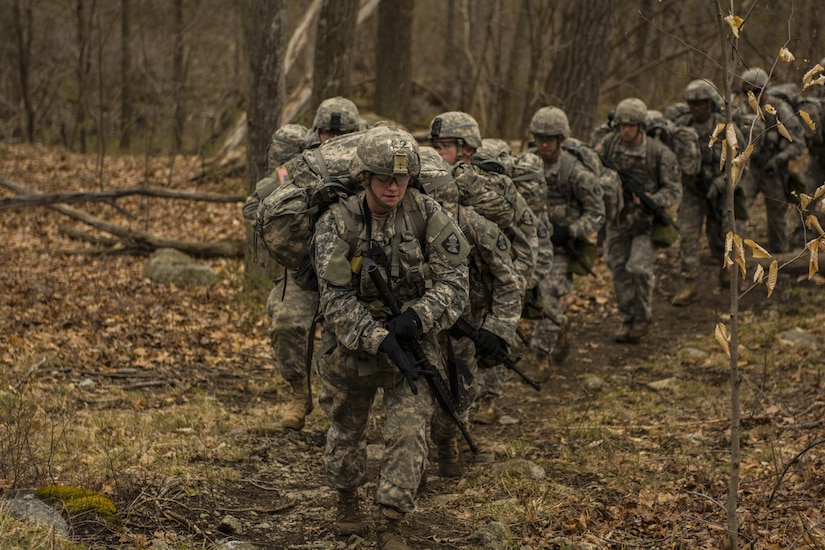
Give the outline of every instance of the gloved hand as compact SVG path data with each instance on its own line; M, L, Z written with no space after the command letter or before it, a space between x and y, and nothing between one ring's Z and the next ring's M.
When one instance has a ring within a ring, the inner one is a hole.
M572 236L571 235L570 227L563 225L554 225L554 232L552 236L551 235L551 240L554 245L563 247L569 242Z
M487 357L491 357L497 354L503 348L503 343L500 337L487 329L481 328L478 333L478 338L476 344L476 350L479 355Z
M415 381L420 379L420 375L418 371L411 362L397 340L395 335L391 330L378 347L379 351L385 353L389 358L403 374L413 394L417 396L418 392Z
M713 200L719 197L725 197L725 187L726 183L724 177L717 177L712 180L707 191L706 195L708 199Z
M406 341L416 340L419 337L422 326L420 318L412 308L407 308L404 312L391 320L388 325L388 330L393 333L399 340Z

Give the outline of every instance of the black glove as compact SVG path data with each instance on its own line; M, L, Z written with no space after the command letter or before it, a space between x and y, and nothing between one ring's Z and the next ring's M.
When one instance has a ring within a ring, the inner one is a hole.
M478 337L475 345L477 353L482 356L489 357L493 357L501 351L502 347L502 342L501 338L491 331L481 328L478 332Z
M416 340L419 337L422 326L421 320L412 308L407 308L404 312L391 320L388 325L388 330L393 333L399 340L406 341Z
M565 246L571 239L571 234L569 226L561 225L555 225L554 228L554 232L551 238L552 243L557 246Z
M394 333L390 331L378 347L379 351L385 353L389 358L403 374L413 394L417 396L418 392L415 382L420 378L419 371L415 368L398 342Z

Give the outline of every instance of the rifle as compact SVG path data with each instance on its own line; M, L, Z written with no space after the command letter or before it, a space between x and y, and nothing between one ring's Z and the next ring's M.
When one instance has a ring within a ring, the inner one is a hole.
M710 198L707 195L710 189L710 184L705 177L701 170L697 176L697 187L704 197L707 209L719 226L719 237L724 244L726 231L725 232L726 223L724 211L721 207L720 197Z
M574 260L591 276L598 279L596 274L586 263L581 252L576 248L575 239L571 238L562 244L564 248L572 258Z
M646 193L642 184L628 172L623 170L616 170L622 182L623 192L631 198L636 197L640 202L644 210L653 215L656 221L660 224L669 225L679 231L679 227L666 212L665 208L656 204Z
M505 349L501 349L493 356L489 358L496 362L500 363L518 375L526 383L532 387L537 391L541 391L541 387L527 375L517 366L517 362L521 359L521 355L516 356L514 360ZM469 338L474 344L478 341L479 333L468 321L460 316L453 326L460 334Z
M414 365L419 368L421 374L426 380L439 405L449 414L457 425L473 454L478 454L479 450L469 434L465 423L459 415L459 403L453 395L439 371L427 358L420 341L404 342L407 353L411 354L414 360ZM395 317L401 314L400 308L395 297L380 272L376 263L370 258L364 257L362 265L366 270L379 293L382 303L390 309L391 316Z

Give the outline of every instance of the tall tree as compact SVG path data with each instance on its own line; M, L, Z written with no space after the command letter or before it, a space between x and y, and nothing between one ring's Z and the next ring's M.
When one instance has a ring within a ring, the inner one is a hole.
M407 121L409 116L412 75L412 39L414 0L381 0L378 10L378 26L376 46L376 75L374 108L377 114L398 121Z
M76 45L77 51L75 72L77 91L74 129L79 140L79 149L80 153L86 153L87 147L86 139L87 135L88 101L88 77L91 70L91 54L90 43L91 25L96 9L96 0L92 1L90 6L86 6L83 0L77 0L75 5L76 25Z
M23 103L25 120L23 125L27 142L34 143L35 114L30 86L30 64L33 27L33 15L32 6L29 1L22 7L20 0L15 0L12 7L12 22L10 26L15 42L16 65L17 65L19 95Z
M339 95L346 96L350 94L351 63L354 41L354 34L359 4L358 0L323 0L317 24L313 79L312 104L314 110L325 98Z
M120 149L125 150L129 148L131 144L132 122L133 110L132 97L131 62L131 48L130 43L131 35L130 26L131 28L129 0L121 0L121 46L120 50L121 56L121 91L120 98L121 102L120 123Z
M285 85L282 61L285 57L287 28L285 0L246 0L246 40L249 62L249 77L247 101L247 178L248 190L251 194L256 182L264 176L266 146L272 133L277 127L281 110L285 100Z
M588 137L593 126L593 117L599 102L599 95L605 73L610 61L610 42L616 22L616 11L618 4L612 0L581 0L564 4L560 29L560 51L555 55L553 66L546 81L545 89L549 91L547 101L564 109L568 115L573 134L580 137Z
M184 127L186 114L184 99L184 90L186 83L186 74L184 45L184 23L183 0L175 0L173 6L173 33L174 37L172 82L173 88L173 153L178 153L182 149Z

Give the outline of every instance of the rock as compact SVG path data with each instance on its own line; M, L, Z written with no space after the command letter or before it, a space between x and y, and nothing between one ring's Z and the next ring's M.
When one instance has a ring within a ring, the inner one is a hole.
M65 539L69 539L70 533L67 523L56 509L31 495L9 499L0 499L0 509L17 519L23 522L48 529L53 529L55 534L60 537Z
M258 550L258 548L250 543L242 541L232 540L227 541L221 541L216 544L215 547L216 550Z
M85 378L78 384L78 388L82 390L91 392L95 390L96 385L93 380L89 378Z
M175 249L169 248L163 248L157 250L149 259L144 268L144 277L158 283L171 284L178 286L200 285L205 286L211 285L219 281L219 275L210 267L199 263L189 256Z
M816 336L800 328L793 328L779 334L779 341L781 344L799 348L816 348L819 343Z
M660 380L651 382L646 385L653 390L660 390L671 389L675 388L678 384L678 379L674 377L664 379Z
M604 385L605 381L603 377L592 374L585 374L579 378L580 382L584 388L590 391L594 391L600 389Z
M524 459L512 459L500 465L498 469L500 474L506 473L512 475L521 476L526 475L535 480L541 480L546 477L546 473L544 469L532 462Z
M243 527L240 521L236 518L230 515L226 515L217 526L217 530L223 533L232 534L241 534L243 531Z
M486 550L503 550L505 547L505 541L511 536L509 531L505 525L498 521L492 521L471 535L467 540Z

